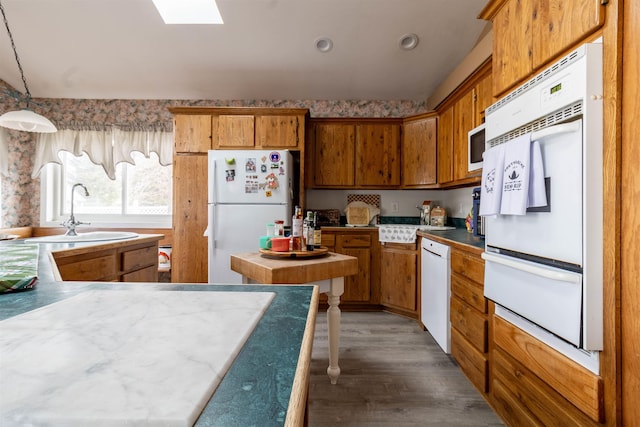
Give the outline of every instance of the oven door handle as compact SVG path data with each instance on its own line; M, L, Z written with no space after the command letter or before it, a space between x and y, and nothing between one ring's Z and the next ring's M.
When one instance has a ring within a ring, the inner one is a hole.
M537 266L528 262L516 261L507 257L486 252L482 252L481 257L486 261L493 262L518 270L542 277L558 281L579 284L581 283L582 278L580 274L560 271L553 269Z
M542 139L549 136L564 133L570 133L579 131L581 127L581 121L575 121L563 124L555 125L536 131L531 134L531 141Z

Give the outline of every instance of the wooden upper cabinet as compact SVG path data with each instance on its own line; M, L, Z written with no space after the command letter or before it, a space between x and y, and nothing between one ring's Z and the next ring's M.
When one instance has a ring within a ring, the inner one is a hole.
M453 113L453 157L454 181L458 181L466 178L470 175L468 171L468 131L474 128L474 91L469 91L454 104Z
M314 136L314 151L315 155L313 159L314 183L315 186L353 186L355 183L355 134L356 126L352 123L316 123L313 128Z
M492 76L490 72L489 74L477 83L474 89L474 121L473 126L476 127L485 122L485 110L493 103L492 86Z
M453 105L440 113L438 121L437 140L438 141L437 148L438 153L437 160L437 180L439 184L444 184L452 182L454 177L453 170Z
M362 123L357 125L356 136L356 160L355 165L357 186L391 187L400 185L400 122L395 123Z
M402 186L411 187L416 187L428 185L432 185L437 183L437 121L436 117L433 113L426 116L419 116L406 119L403 124L402 145L402 173L401 182Z
M214 115L212 118L213 135L214 142L213 144L215 148L232 149L253 148L255 145L255 117L252 115Z
M539 5L533 21L533 69L542 68L552 58L560 54L566 49L571 46L577 45L579 41L599 28L604 24L604 6L598 0L539 0Z
M536 72L540 71L571 49L576 47L604 24L605 7L600 0L491 0L480 13L480 18L493 21L493 95L499 96L514 88Z
M468 132L483 123L487 107L493 103L492 84L491 59L487 58L485 62L472 73L437 109L438 118L437 125L437 179L438 187L467 186L474 185L480 182L481 171L468 172Z
M532 72L532 24L534 9L534 0L507 0L504 5L493 18L493 94L497 95L503 93Z
M205 152L212 148L211 138L212 134L212 129L211 116L207 114L199 115L177 114L174 117L174 136L175 152Z
M299 131L300 119L298 116L276 115L265 115L261 116L257 116L255 120L255 141L256 145L265 148L297 148L299 141Z

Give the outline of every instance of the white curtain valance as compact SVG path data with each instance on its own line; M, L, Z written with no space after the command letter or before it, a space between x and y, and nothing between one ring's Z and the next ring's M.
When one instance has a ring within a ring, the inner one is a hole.
M135 163L131 156L132 152L137 151L148 157L152 151L158 155L160 164L164 166L172 164L173 142L173 133L164 131L123 130L116 128L100 130L79 130L63 129L53 133L44 133L38 134L36 142L36 151L32 178L38 177L42 167L48 163L61 163L58 153L62 151L67 151L77 156L81 156L85 152L94 164L102 166L109 179L115 179L116 165L121 162Z

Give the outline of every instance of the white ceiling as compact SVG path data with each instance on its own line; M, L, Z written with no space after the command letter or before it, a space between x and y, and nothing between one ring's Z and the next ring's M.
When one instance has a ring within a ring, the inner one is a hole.
M475 45L486 23L475 18L487 0L217 0L225 25L165 25L150 0L0 0L3 4L30 90L34 98L162 99L367 100L409 100L424 101ZM0 78L22 92L23 87L6 31L3 24L0 28ZM399 39L406 33L416 33L421 41L413 51L399 49ZM335 46L327 54L315 50L315 40L322 36L330 36Z

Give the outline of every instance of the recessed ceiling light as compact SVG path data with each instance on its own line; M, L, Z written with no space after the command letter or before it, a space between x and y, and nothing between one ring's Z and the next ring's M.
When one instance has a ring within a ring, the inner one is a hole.
M159 13L166 24L224 24L217 6L214 0L152 0Z
M399 46L404 50L411 50L415 48L418 44L419 43L419 39L417 35L412 33L410 34L403 35L399 42Z
M327 52L331 50L333 46L333 43L331 39L327 37L319 37L315 42L316 49L321 52Z

